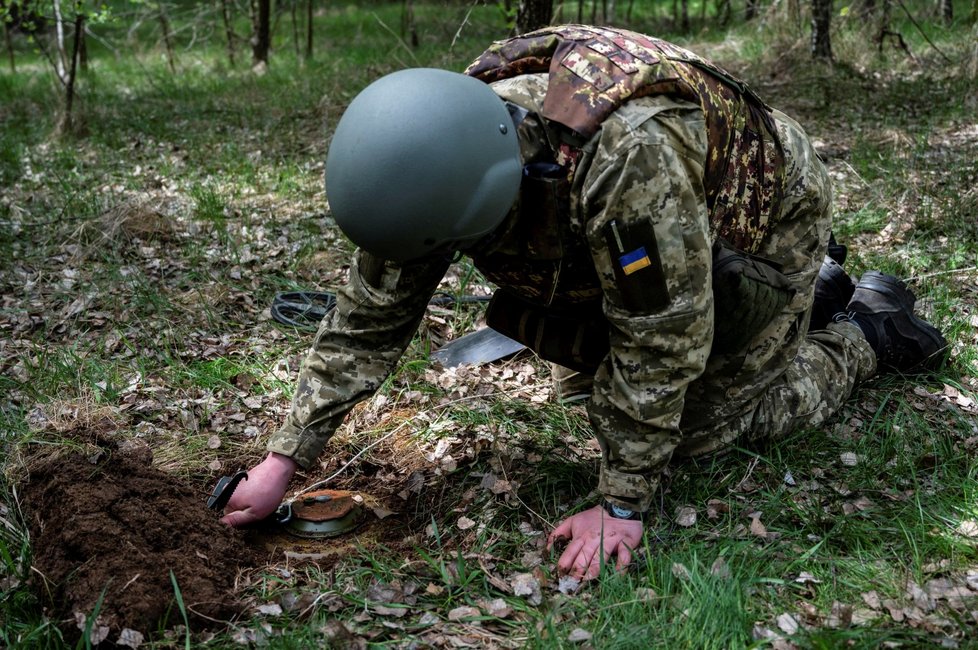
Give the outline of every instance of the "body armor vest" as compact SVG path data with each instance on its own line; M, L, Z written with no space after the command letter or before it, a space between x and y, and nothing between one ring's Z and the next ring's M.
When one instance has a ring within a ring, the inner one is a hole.
M549 83L540 117L562 127L563 139L553 157L572 179L581 153L580 145L599 131L602 122L630 98L665 95L696 103L702 108L706 122L708 145L704 182L713 238L724 238L743 251L756 252L778 214L784 183L784 155L769 108L744 84L715 65L676 45L625 30L572 25L544 29L494 44L467 68L465 73L488 83L528 73L549 73Z

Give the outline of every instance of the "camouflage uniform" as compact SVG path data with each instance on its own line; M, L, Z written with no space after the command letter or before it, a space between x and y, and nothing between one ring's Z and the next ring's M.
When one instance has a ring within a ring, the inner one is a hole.
M524 163L555 157L572 170L566 210L557 223L537 223L518 203L492 237L470 251L476 264L490 280L527 301L586 314L595 308L607 324L609 349L597 367L588 414L604 454L598 488L611 501L639 510L648 509L660 472L674 454L691 455L718 450L738 438L778 437L800 426L815 426L835 412L856 383L875 373L875 357L858 328L846 322L806 335L815 281L829 236L831 191L826 173L799 125L775 110L765 118L777 141L748 143L743 151L767 147L768 156L757 164L768 173L742 175L736 164L715 160L717 151L703 104L679 93L636 95L603 117L594 135L571 146L544 115L552 73L534 73L500 78L491 85L500 97L530 112L518 127ZM375 391L394 367L418 327L428 301L452 260L437 256L402 265L385 262L381 274L363 272L371 256L357 252L348 285L339 294L338 307L324 320L304 361L290 415L267 447L309 467L352 406ZM732 234L740 247L779 263L795 291L788 305L737 352L714 349L714 325L725 317L713 312L712 247L719 234ZM639 233L649 252L647 281L637 288L622 274L621 241ZM718 167L738 173L739 185L708 177ZM750 168L745 154L731 158Z

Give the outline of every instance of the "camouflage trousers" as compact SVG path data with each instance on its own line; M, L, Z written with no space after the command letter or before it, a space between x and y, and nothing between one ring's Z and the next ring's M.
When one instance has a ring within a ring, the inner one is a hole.
M785 436L797 430L817 426L836 413L856 385L876 373L876 356L858 327L849 323L831 323L826 330L808 332L817 275L823 261L831 225L831 190L827 173L800 127L783 113L773 112L786 151L788 184L783 215L774 234L759 254L772 260L801 255L807 258L789 278L797 291L795 297L783 310L748 346L745 354L710 359L705 374L688 389L681 424L683 438L675 453L682 455L696 455L715 450L735 441L746 442Z

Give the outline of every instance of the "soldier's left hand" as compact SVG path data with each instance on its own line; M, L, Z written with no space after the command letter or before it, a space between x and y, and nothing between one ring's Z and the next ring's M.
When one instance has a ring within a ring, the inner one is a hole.
M555 541L562 539L570 540L558 561L558 573L571 576L580 580L589 580L598 577L602 563L609 563L612 556L617 556L616 567L620 572L631 562L632 556L631 551L640 544L644 528L643 523L638 520L625 520L612 517L600 506L578 513L562 521L548 537L548 549L552 548Z

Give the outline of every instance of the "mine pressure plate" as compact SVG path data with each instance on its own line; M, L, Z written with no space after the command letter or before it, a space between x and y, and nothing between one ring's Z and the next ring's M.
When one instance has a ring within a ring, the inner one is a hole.
M291 502L282 505L277 514L286 531L296 536L307 538L322 538L338 536L353 531L364 519L363 499L357 494L345 491L331 490L322 490L305 494Z

